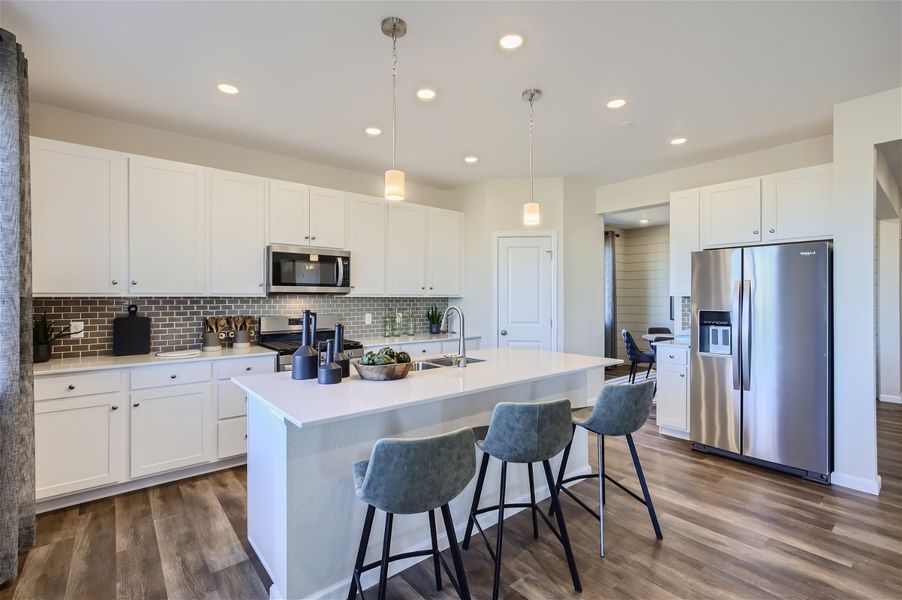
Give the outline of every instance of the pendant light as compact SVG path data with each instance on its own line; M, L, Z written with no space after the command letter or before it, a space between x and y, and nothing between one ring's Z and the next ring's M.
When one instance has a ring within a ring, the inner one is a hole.
M523 225L539 225L541 221L540 208L539 203L535 201L534 190L533 151L534 121L534 102L539 100L542 96L542 91L538 89L527 89L522 94L522 100L529 102L529 113L530 117L529 134L529 160L530 182L530 201L523 205Z
M396 154L397 97L397 39L404 36L407 30L407 25L403 20L397 17L390 17L383 20L381 24L381 29L384 34L392 39L393 64L392 69L392 93L393 97L392 110L392 168L385 171L385 185L384 196L386 200L395 201L401 201L405 199L405 173L401 170L395 168Z

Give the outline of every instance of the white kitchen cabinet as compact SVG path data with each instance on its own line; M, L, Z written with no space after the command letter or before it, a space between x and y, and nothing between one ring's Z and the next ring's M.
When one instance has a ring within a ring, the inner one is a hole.
M35 456L36 500L121 482L126 478L126 430L127 396L121 392L45 400L35 403Z
M211 176L210 229L210 293L216 295L239 296L265 296L265 207L266 181L262 178L241 174L222 171L213 171Z
M428 219L428 207L407 203L389 204L387 211L386 293L387 295L406 296L417 296L426 294L427 223ZM352 254L352 270L354 269Z
M670 197L670 225L669 229L670 271L670 296L689 296L691 292L691 253L700 250L700 222L699 218L700 202L700 195L698 189L672 193Z
M206 169L199 166L145 157L129 157L129 283L128 292L133 295L202 295L205 291L206 240Z
M209 462L214 457L216 426L211 398L211 384L207 382L132 391L130 413L131 419L131 477L138 477Z
M832 238L833 232L832 214L833 210L833 192L832 163L764 176L762 180L762 213L763 239L768 242L777 242Z
M385 293L386 248L387 236L387 208L385 199L349 193L348 246L352 256L351 281L351 295L364 296L377 296Z
M656 422L663 433L684 438L688 438L689 408L689 384L688 348L676 345L658 344L656 374L657 379L656 406Z
M269 243L274 244L297 245L309 245L310 229L310 188L305 185L292 182L269 180Z
M247 418L243 416L218 421L218 442L217 458L223 459L247 453Z
M442 341L428 341L426 342L418 342L400 345L399 348L404 351L408 352L414 361L422 359L424 357L432 357L442 355Z
M316 247L344 249L346 245L346 228L347 194L342 191L313 187L310 190L310 245Z
M427 252L428 294L443 297L458 297L462 295L462 254L463 214L456 211L429 208L427 214L428 226L427 230L428 248Z
M33 290L35 295L123 295L127 288L128 159L124 153L32 137L31 143L32 248Z
M701 243L704 248L752 244L761 242L761 177L756 177L700 188L700 219Z

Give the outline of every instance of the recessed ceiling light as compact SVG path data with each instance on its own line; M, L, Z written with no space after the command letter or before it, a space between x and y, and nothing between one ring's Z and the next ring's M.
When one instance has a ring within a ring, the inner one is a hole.
M688 139L684 136L677 136L670 139L669 142L671 145L678 146L687 143Z
M523 37L517 34L506 34L500 38L499 43L500 47L506 50L513 50L519 48L523 43Z
M640 224L644 225L649 223L649 219L645 218L641 219L639 221Z
M478 162L478 157L474 155L468 155L463 158L463 159L466 164L474 164Z
M367 127L365 130L366 135L370 137L377 137L381 135L382 131L380 128L374 127Z
M614 97L616 98L611 98L606 101L606 107L609 109L618 109L623 108L627 103L627 99L620 97Z
M435 89L431 87L427 86L423 86L417 90L416 94L419 99L425 101L429 101L434 100L437 94Z
M225 94L231 95L235 95L239 93L238 87L234 85L226 83L221 83L217 85L217 89L221 92Z

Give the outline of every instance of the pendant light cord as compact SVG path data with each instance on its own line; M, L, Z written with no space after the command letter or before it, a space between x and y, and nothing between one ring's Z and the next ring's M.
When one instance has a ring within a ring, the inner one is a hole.
M397 38L394 32L392 36L393 46L393 65L392 74L393 80L392 84L393 96L393 110L392 133L392 169L395 170L396 154L396 138L397 116Z
M530 202L534 202L534 186L533 163L533 146L534 124L534 119L533 100L531 97L529 100L530 123L529 130L529 158L530 180Z

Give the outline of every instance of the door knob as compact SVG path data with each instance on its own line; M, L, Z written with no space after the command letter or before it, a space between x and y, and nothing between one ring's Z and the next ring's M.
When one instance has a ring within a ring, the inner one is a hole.
M506 336L508 332L507 331L507 330L502 329L500 332L500 333L502 336Z

